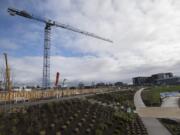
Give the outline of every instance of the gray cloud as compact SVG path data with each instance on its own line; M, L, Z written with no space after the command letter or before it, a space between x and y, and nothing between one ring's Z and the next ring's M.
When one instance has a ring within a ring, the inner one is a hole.
M149 75L153 73L171 71L180 76L179 68L180 48L179 44L180 40L179 36L180 34L180 2L177 0L129 0L74 0L76 1L68 0L65 1L61 0L48 0L42 3L41 2L31 1L31 5L39 5L39 12L44 14L48 17L64 23L72 24L71 25L97 34L112 39L115 44L111 44L81 35L57 28L53 29L52 36L52 57L51 74L52 81L57 71L60 71L63 77L69 78L69 80L81 80L88 81L99 80L110 81L125 80L129 82L131 77L138 75ZM29 75L27 81L33 80L37 80L41 77L42 67L38 57L32 57L29 60L29 65L27 62L27 58L14 58L16 62L13 62L12 66L16 68L18 61L22 67L18 67L17 72L21 72L20 77L16 80L21 80L22 76ZM69 52L74 52L86 54L92 54L82 57L74 57L54 56L58 51L60 52L62 48L69 50ZM40 38L32 35L31 39L35 41ZM23 37L28 39L28 36ZM33 68L27 68L26 66L31 67Z

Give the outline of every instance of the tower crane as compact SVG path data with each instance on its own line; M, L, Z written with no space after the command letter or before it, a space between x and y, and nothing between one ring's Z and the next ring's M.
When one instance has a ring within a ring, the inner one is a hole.
M73 27L69 25L58 22L42 17L42 18L32 14L28 13L27 11L15 9L16 8L8 8L8 10L9 14L13 16L18 15L26 18L31 19L44 23L45 25L44 32L45 30L44 39L44 49L43 66L43 75L42 86L45 90L46 89L50 87L50 50L51 44L50 46L51 29L52 26L57 27L58 27L69 30L75 32L85 35L102 40L112 43L113 43L113 41L109 39L104 38L89 32L83 31L77 28Z

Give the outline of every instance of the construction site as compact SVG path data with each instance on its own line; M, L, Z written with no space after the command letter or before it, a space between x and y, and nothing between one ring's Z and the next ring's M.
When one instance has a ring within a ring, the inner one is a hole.
M25 100L23 101L43 98L58 97L73 95L90 93L94 93L96 92L92 89L88 90L74 90L69 91L69 90L64 91L62 90L58 90L59 88L59 80L60 74L61 73L57 72L55 81L54 86L50 86L50 59L51 31L51 27L59 27L65 29L82 34L88 36L102 40L112 43L113 41L110 40L96 35L92 33L86 32L68 25L64 24L48 19L41 17L43 18L38 18L38 17L23 10L21 11L17 9L12 8L8 8L7 10L10 15L13 16L19 16L38 21L45 24L44 33L44 50L43 65L43 69L42 86L39 91L35 90L28 92L24 90L18 92L14 90L13 89L12 82L10 74L10 68L8 64L8 60L7 55L8 54L4 53L5 66L4 81L5 82L1 81L2 87L1 89L7 92L2 92L0 96L2 102L8 102L20 100ZM66 79L64 79L62 83L63 86ZM51 89L54 87L54 90Z
M119 80L102 83L103 81L96 82L91 84L86 86L83 82L79 81L79 85L73 86L66 85L66 83L69 78L61 76L60 69L56 71L54 78L51 78L51 69L53 65L51 63L51 48L53 38L51 34L53 28L58 30L61 29L67 30L71 34L79 34L80 38L84 36L90 40L94 38L93 42L102 42L112 46L114 45L115 41L81 29L72 26L68 24L63 23L46 18L42 15L35 12L30 12L27 10L11 7L5 9L7 11L6 17L20 20L23 19L29 23L42 27L43 31L44 37L41 37L43 41L43 58L42 73L40 85L39 84L35 86L21 85L17 86L14 82L19 80L14 80L12 73L14 69L11 65L13 61L11 51L2 53L3 61L0 77L0 135L180 135L180 83L171 85L163 84L157 84L149 77L153 83L148 83L148 77L138 77L134 78L134 84L120 82ZM121 72L113 71L113 75ZM97 71L101 72L100 70L92 69ZM115 70L112 65L112 70Z

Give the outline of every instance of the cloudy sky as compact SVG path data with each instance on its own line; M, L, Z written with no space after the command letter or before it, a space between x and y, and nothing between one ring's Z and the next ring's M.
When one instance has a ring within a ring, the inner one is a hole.
M60 72L62 78L66 78L70 81L98 82L101 81L111 82L118 81L131 82L131 78L135 76L144 76L160 72L172 72L176 75L180 75L180 0L38 0L40 1L30 0L26 1L22 0L0 0L0 58L1 68L5 67L4 66L3 52L7 52L9 57L9 62L12 70L12 74L14 81L22 83L28 83L32 82L36 83L40 83L42 78L42 64L44 29L44 24L18 16L13 17L7 14L7 7L13 7L24 10L36 15L49 18L81 29L87 31L95 33L100 36L108 38L114 41L113 44L58 28L53 28L52 32L51 53L51 81L54 82L56 72Z

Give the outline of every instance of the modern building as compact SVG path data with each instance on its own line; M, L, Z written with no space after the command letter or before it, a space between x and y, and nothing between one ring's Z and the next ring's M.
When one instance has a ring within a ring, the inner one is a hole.
M173 85L180 84L180 77L172 77L168 78L162 79L157 80L156 84L161 85Z
M136 77L132 79L133 81L133 85L169 85L180 84L180 77L175 77L174 78L173 73L169 72L167 73L162 73L154 74L149 77Z
M173 73L169 73L171 72L167 73L162 73L154 74L151 76L154 80L165 79L173 77Z
M137 77L133 78L133 84L136 85L146 85L148 82L148 78L150 77Z
M115 82L114 85L117 86L123 86L125 84L122 82Z

